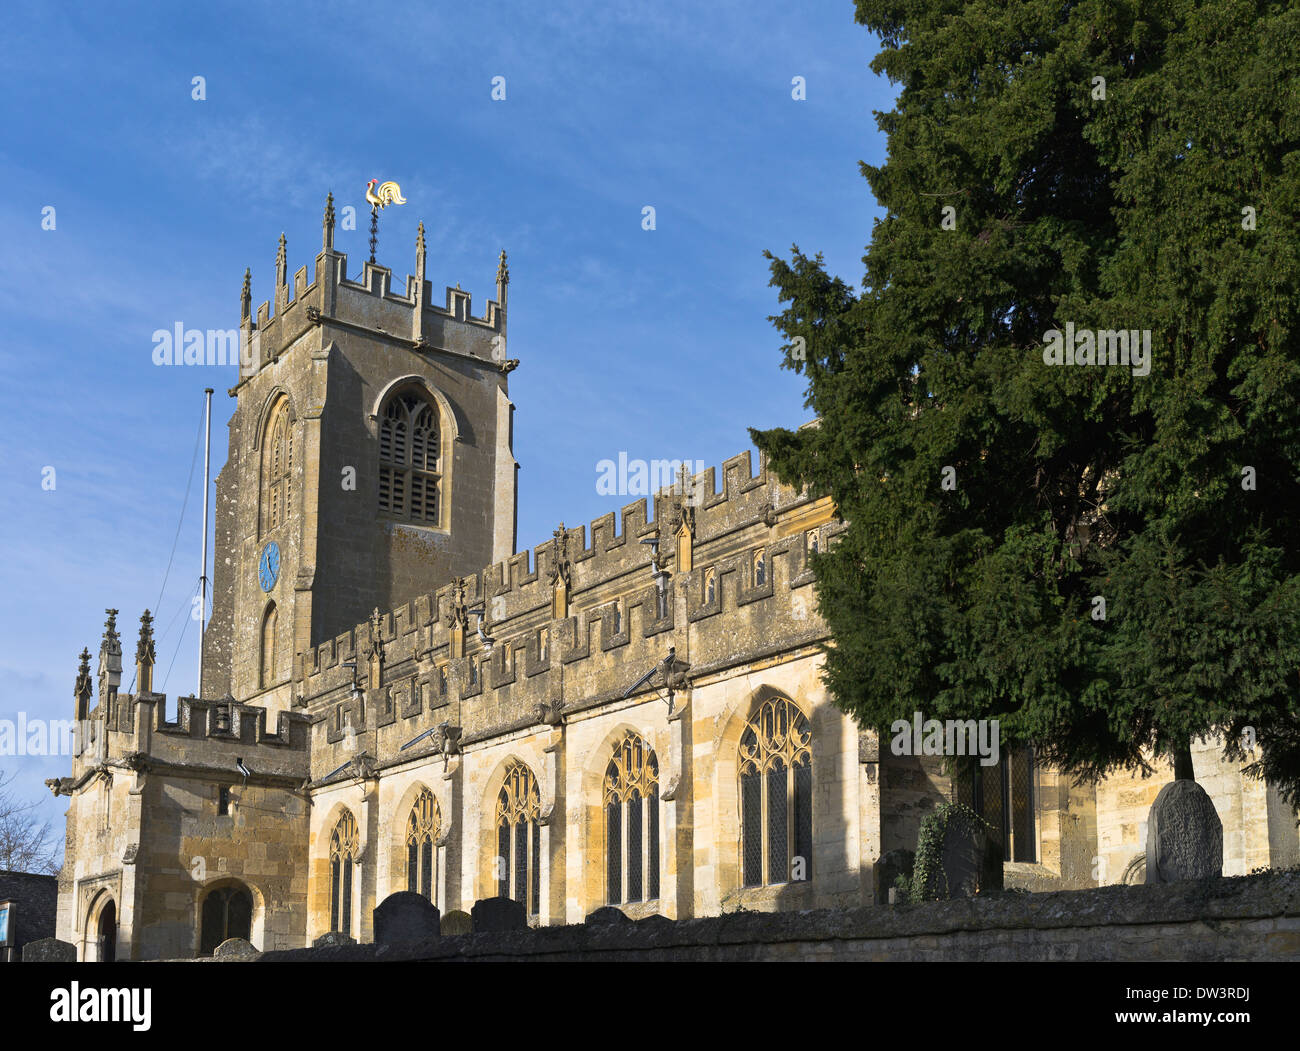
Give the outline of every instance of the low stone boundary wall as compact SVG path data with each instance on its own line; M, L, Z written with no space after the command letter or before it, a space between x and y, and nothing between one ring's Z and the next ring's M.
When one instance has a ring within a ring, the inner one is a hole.
M230 958L234 961L298 962L319 961L767 961L790 960L881 961L1300 961L1300 871L1160 885L1119 886L1042 894L1015 894L910 906L885 906L786 913L740 913L678 922L655 916L638 922L607 923L466 934L390 945L338 945Z

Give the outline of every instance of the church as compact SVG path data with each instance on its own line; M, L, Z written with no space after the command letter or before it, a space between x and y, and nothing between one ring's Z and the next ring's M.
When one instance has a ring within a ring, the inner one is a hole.
M290 273L281 237L272 299L253 309L250 274L245 273L228 457L216 483L215 581L198 697L168 698L152 690L155 650L150 612L129 627L109 608L94 680L85 648L73 691L80 733L70 775L47 782L68 804L56 932L84 960L193 959L238 936L262 950L300 948L327 934L372 941L372 910L395 891L415 891L447 914L496 895L517 899L534 925L571 924L610 904L634 919L888 903L881 856L915 848L920 821L939 801L964 798L1001 834L1007 885L1039 891L1141 881L1147 808L1172 771L1074 785L1025 751L1005 751L970 779L951 776L941 757L903 754L835 708L819 676L828 630L818 613L810 558L844 530L830 502L789 489L746 453L703 471L681 468L672 484L582 527L564 526L532 549L516 550L517 491L506 335L510 275L502 252L493 297L478 315L459 284L434 302L421 224L412 275L394 289L392 270L369 261L355 282L334 245L335 211L329 199L315 266ZM1209 741L1194 752L1196 774L1224 822L1224 875L1300 862L1295 815L1269 784L1248 778ZM122 692L123 656L134 635L134 693Z

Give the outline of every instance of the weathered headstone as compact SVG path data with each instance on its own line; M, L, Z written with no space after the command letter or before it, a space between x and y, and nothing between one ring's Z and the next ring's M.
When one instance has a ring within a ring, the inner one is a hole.
M959 898L1000 892L1003 888L1001 843L996 831L964 804L943 804L923 820L916 856L912 899L921 901Z
M313 941L312 947L323 947L345 945L355 945L356 941L348 935L341 932L333 931L321 935Z
M453 936L470 934L473 929L473 922L470 914L461 910L454 910L441 917L440 930L442 936Z
M623 912L614 906L605 906L596 909L585 917L585 925L599 926L627 924L633 921Z
M671 946L680 935L677 922L669 917L656 913L644 917L634 922L634 928L639 931L643 931L648 937L649 943L656 946Z
M528 925L523 904L510 898L499 896L475 901L471 911L473 932L504 932L522 929Z
M889 899L889 892L896 888L897 880L900 875L910 880L914 871L915 855L914 851L903 849L895 849L885 853L878 859L873 867L873 878L874 900L879 904Z
M61 963L76 962L76 949L73 944L53 938L46 938L26 943L23 947L21 958L23 962L57 962Z
M947 877L950 898L965 897L999 892L1003 889L1001 845L995 834L983 829L970 829L950 823L943 845L942 864Z
M1164 786L1150 808L1147 827L1145 883L1150 884L1216 877L1223 873L1223 825L1208 794L1196 781L1181 778Z
M422 895L407 890L388 895L373 912L374 930L374 940L377 945L423 940L440 937L440 914L438 908Z
M259 955L259 951L247 940L240 938L230 938L220 943L213 952L214 958L233 958Z

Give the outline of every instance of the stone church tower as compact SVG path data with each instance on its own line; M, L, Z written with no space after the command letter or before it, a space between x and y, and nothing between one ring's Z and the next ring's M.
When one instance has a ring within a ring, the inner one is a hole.
M415 275L403 290L391 288L391 270L367 261L357 282L347 278L346 256L334 250L335 213L331 194L324 216L322 245L310 284L305 265L289 281L283 235L277 253L274 299L251 311L250 275L246 271L241 300L241 362L226 463L217 479L215 576L201 695L256 702L273 714L290 707L294 656L351 629L371 614L446 585L455 575L508 559L516 549L516 477L507 375L518 362L505 357L508 274L503 251L497 273L496 295L480 318L472 315L470 293L448 287L445 307L432 303L422 223L416 241Z

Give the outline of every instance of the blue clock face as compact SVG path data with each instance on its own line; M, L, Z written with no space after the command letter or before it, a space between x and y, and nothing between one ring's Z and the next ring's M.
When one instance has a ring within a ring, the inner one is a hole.
M270 592L275 585L278 578L280 563L280 552L277 542L271 541L264 548L259 563L259 581L263 592Z

